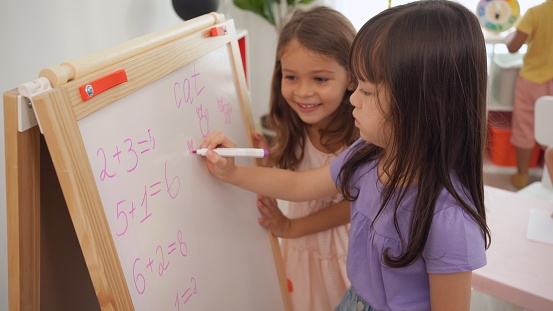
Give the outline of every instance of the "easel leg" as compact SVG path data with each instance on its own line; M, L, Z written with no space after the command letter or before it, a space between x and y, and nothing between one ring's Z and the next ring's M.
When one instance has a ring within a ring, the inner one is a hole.
M40 132L37 126L24 132L18 132L17 91L13 90L4 94L4 115L5 137L6 167L7 230L8 242L8 286L9 306L10 310L40 310L40 146Z

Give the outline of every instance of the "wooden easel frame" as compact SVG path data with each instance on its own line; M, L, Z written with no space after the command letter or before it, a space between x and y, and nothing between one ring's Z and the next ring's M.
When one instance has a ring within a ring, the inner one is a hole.
M4 93L4 120L5 132L6 176L7 225L8 247L8 291L9 307L11 311L28 310L40 310L40 133L38 125L24 132L18 132L18 94L17 89Z
M222 14L212 13L186 22L186 32L180 27L161 33L155 33L132 40L122 45L41 71L40 76L47 78L57 91L44 93L34 98L34 109L47 121L42 123L48 133L62 133L71 137L72 142L81 144L74 153L74 145L70 146L54 134L44 137L49 145L59 147L50 151L61 184L65 185L64 195L100 306L104 310L133 310L133 305L105 216L96 206L102 205L89 168L78 165L87 159L77 125L77 121L160 78L194 59L201 51L191 55L182 54L183 43L191 46L209 36L209 28L214 25L223 25L232 21L223 22ZM9 300L10 310L40 310L40 132L37 126L23 132L18 132L18 92L14 90L4 94L7 195L9 290ZM85 103L80 98L79 87L93 76L101 77L123 66L131 80L122 87L110 91L109 96L98 96ZM290 309L287 286L283 271L278 242L274 236L268 234L273 251L283 299L286 310ZM76 104L70 109L48 109L46 97L48 101L69 100ZM172 56L170 64L156 68L144 68L143 63L155 63L160 54ZM228 38L210 38L210 45L206 50L225 44ZM236 59L240 59L237 42L231 40L230 51ZM242 101L248 96L246 87L237 94ZM251 120L251 112L247 109L245 120ZM230 35L236 38L233 26ZM242 69L236 63L234 71ZM81 193L85 196L74 196L73 193ZM77 118L72 122L65 122L72 118ZM133 58L140 53L141 59ZM253 123L248 127L253 130ZM54 132L53 126L58 127Z

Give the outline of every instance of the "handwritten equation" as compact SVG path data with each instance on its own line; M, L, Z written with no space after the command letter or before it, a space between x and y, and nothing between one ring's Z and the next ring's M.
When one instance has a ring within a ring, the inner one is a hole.
M136 219L139 223L143 223L151 217L155 208L150 203L151 200L164 192L172 199L176 199L180 189L180 180L179 176L168 176L167 161L165 160L163 181L156 180L152 182L145 184L143 189L140 190L140 199L134 200L120 199L115 205L115 217L120 224L116 234L118 236L122 236L126 234L129 227L129 222Z
M119 169L123 169L127 173L134 171L138 166L140 162L140 157L144 154L155 149L156 145L155 138L152 134L151 129L148 128L146 138L140 139L127 137L122 139L120 143L115 145L112 150L106 151L107 149L103 147L99 147L96 152L96 156L103 164L99 172L99 179L103 182L106 178L110 179L115 178Z
M159 245L155 248L155 254L149 255L145 261L140 257L135 258L133 262L132 267L134 286L139 295L144 295L147 290L149 282L148 280L155 277L162 278L166 272L170 269L172 259L186 258L189 254L188 247L182 236L182 231L178 230L176 241L169 241L165 246ZM188 288L185 283L176 293L174 306L178 310L188 302L190 298L198 292L196 277L190 277L190 285Z

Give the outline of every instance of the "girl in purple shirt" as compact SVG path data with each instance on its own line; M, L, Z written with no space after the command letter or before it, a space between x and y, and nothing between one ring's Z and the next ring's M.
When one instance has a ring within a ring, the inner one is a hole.
M361 138L329 165L313 170L300 172L258 167L237 167L233 160L208 151L206 155L208 168L212 174L222 180L254 192L291 201L304 201L340 193L351 202L351 222L347 263L347 270L351 285L336 310L470 310L471 271L486 265L485 251L491 240L485 216L482 163L486 131L486 53L483 35L477 17L463 6L452 1L430 0L414 2L386 10L369 20L356 35L350 54L350 67L358 81L358 86L350 101L354 108L353 113ZM201 148L235 147L235 143L220 132L214 132L206 138Z

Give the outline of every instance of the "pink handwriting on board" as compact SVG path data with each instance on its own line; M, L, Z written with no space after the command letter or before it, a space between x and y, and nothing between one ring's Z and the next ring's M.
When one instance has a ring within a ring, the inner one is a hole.
M196 109L199 121L200 128L202 135L202 136L205 140L205 138L210 132L209 127L209 112L207 106L204 110L202 103Z
M188 247L182 236L182 230L177 230L177 237L175 241L169 241L168 246L157 245L155 248L155 255L146 256L148 259L143 262L140 256L135 258L132 264L132 270L134 285L138 294L143 295L146 293L148 281L155 277L162 278L166 272L171 268L171 259L177 259L189 256ZM191 286L183 290L181 295L178 290L175 305L179 311L180 310L181 298L183 306L189 300L192 295L197 293L197 286L195 277L191 277Z
M130 221L138 220L139 223L143 223L151 217L155 208L150 206L149 199L160 195L164 185L167 193L172 199L176 198L180 190L180 179L178 175L172 178L168 176L167 161L165 161L164 172L164 183L160 181L155 181L149 184L144 185L139 205L132 199L129 204L125 198L117 202L115 212L119 230L115 234L120 237L126 234L129 227Z
M222 96L217 98L217 102L219 111L223 113L225 117L225 123L227 124L231 124L232 120L231 119L232 107L230 103L224 103L223 98Z
M194 147L193 140L191 139L189 140L187 140L187 144L188 148L190 154L192 154L192 151L196 149Z
M180 188L180 179L178 175L174 176L170 184L169 181L167 165L167 161L165 161L165 170L164 168L165 175L164 173L166 188L168 193L171 198L175 199L177 196L179 192Z
M192 276L190 282L191 283L190 287L185 290L181 295L177 291L175 305L177 307L177 311L181 311L180 310L181 299L183 299L182 304L186 304L189 299L190 299L192 295L197 293L197 288L196 279Z
M103 164L99 174L100 181L104 181L107 178L111 179L116 177L118 167L123 166L126 172L129 173L133 171L138 167L140 156L150 151L155 149L155 137L152 136L151 129L148 129L146 138L142 139L130 138L126 138L122 141L121 146L119 144L115 145L113 153L108 155L103 147L97 148L96 155Z
M185 77L182 82L179 81L175 82L173 88L175 105L179 108L181 107L183 101L189 104L193 104L195 97L200 95L203 91L205 87L200 80L201 73L196 71L196 65L194 64L193 70L194 70L193 74L189 77Z

